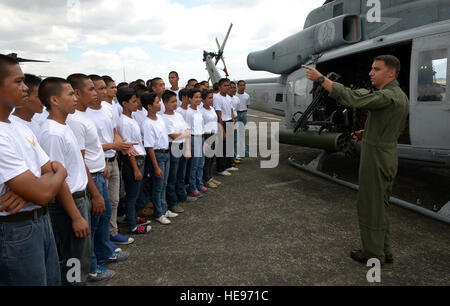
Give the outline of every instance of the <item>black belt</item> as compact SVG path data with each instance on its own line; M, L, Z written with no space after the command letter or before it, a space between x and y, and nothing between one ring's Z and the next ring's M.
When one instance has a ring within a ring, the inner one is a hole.
M114 162L116 158L116 156L109 158L105 158L105 161L110 162Z
M23 212L12 215L4 216L0 216L0 222L17 222L37 219L37 217L44 215L48 212L48 207L46 206L30 211Z
M91 177L92 176L100 174L103 174L104 176L104 170L96 172L95 173L91 173Z
M170 150L168 149L158 149L153 151L156 153L169 153Z
M247 112L247 110L243 110L245 111L236 111L239 113Z
M82 198L83 198L88 195L88 192L86 188L85 190L76 192L72 194L73 199L76 200Z

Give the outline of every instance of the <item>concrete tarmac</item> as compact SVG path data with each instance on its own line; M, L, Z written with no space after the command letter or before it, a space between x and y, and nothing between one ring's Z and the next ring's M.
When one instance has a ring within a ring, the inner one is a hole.
M106 265L117 272L112 280L88 284L92 285L207 286L257 286L350 285L369 286L366 275L370 268L354 261L349 256L350 250L360 248L360 241L356 205L357 192L294 168L286 160L295 153L296 158L308 162L321 151L287 145L280 145L279 166L272 169L260 169L261 158L244 158L239 170L230 177L214 177L224 184L197 201L184 205L185 212L173 219L171 225L162 225L152 220L152 230L147 235L134 235L135 243L121 247L131 253L129 259L120 263ZM450 226L402 208L392 205L389 210L392 242L395 259L394 265L385 265L381 270L381 282L375 285L450 285ZM420 198L429 205L449 201L450 172L446 170L434 170L418 168L400 167L393 195L411 201ZM338 155L329 160L330 167L340 175L356 183L358 162ZM283 122L284 118L252 110L248 120L256 122ZM121 227L121 234L127 234L126 227Z

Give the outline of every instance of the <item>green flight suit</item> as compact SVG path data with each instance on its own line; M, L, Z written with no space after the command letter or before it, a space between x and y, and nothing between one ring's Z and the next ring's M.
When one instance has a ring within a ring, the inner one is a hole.
M388 84L381 90L371 92L365 89L352 90L335 81L330 96L342 105L348 107L365 109L369 111L363 135L359 174L359 188L357 206L363 251L368 258L377 258L384 263L386 254L391 254L389 225L387 209L394 179L397 173L398 163L397 141L404 130L409 110L409 104L408 97L401 89L396 79Z

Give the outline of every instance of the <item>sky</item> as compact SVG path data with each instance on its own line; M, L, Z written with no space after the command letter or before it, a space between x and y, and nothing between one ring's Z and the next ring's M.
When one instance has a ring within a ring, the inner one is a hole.
M23 72L46 76L66 77L72 73L109 75L119 83L125 80L129 82L140 78L145 80L159 76L167 81L169 71L176 70L180 77L180 86L184 86L188 79L207 80L208 76L203 60L203 50L217 53L216 36L222 44L229 26L233 22L233 27L224 52L225 60L230 78L236 80L276 76L267 72L251 71L247 65L247 56L250 52L265 49L285 38L303 29L305 19L310 11L322 5L324 0L170 0L108 0L0 0L0 53L7 54L13 52L17 53L19 57L46 60L52 63L26 63L22 65ZM219 63L217 67L222 68L223 64Z

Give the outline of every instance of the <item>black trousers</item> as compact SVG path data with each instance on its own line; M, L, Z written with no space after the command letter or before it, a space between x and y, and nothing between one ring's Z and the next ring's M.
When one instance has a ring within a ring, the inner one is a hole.
M227 169L232 167L234 144L233 139L227 137L225 142L224 140L223 142L223 137L221 133L219 131L219 137L222 141L223 152L223 157L221 157L217 156L216 166L217 172L222 172L226 170ZM232 120L228 121L224 121L223 123L224 129L224 133L227 134L227 130L232 128ZM231 142L233 150L231 152L231 156L227 158L226 151L226 144L227 142ZM233 132L228 134L233 135Z

